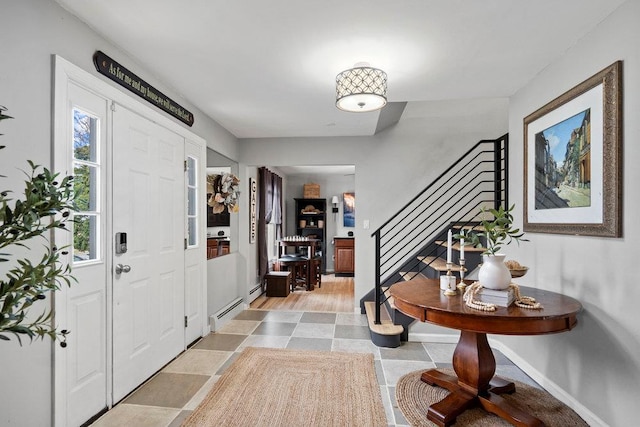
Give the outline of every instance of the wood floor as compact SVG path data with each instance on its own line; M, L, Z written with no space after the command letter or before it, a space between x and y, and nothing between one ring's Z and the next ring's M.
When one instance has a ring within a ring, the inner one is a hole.
M352 277L336 277L333 275L322 275L322 285L320 288L316 287L313 291L297 290L286 297L267 297L263 294L250 304L250 309L281 310L308 311L337 312L346 312L353 313L355 308L354 297L354 282Z

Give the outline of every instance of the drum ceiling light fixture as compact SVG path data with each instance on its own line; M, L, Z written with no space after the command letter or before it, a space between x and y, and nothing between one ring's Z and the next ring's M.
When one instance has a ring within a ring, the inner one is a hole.
M336 107L344 111L355 112L366 112L378 110L385 106L387 102L386 96L387 86L387 74L382 70L370 67L368 63L356 63L353 68L343 71L336 76Z

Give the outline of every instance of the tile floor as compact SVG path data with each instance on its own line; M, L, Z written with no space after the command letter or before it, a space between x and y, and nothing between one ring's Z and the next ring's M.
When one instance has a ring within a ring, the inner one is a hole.
M415 370L437 367L451 367L451 360L455 345L423 342L408 342L397 348L378 348L370 341L366 316L353 313L333 313L245 310L220 330L205 337L169 364L159 373L94 423L98 427L105 427L129 425L140 427L179 426L204 397L224 371L246 346L353 352L368 352L374 355L377 374L389 426L404 426L408 424L395 403L395 385L401 376ZM494 350L497 366L497 374L540 387L502 354Z

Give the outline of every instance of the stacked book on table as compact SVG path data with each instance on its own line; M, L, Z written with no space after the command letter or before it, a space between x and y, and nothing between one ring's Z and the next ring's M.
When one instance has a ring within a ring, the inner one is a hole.
M512 304L515 299L515 295L514 290L510 288L503 290L497 290L491 289L483 288L476 293L475 299L482 302L494 304L498 306L507 307Z

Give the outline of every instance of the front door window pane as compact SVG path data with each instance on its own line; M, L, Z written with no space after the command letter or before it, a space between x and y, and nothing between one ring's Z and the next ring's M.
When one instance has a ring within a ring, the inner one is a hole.
M196 236L197 226L196 217L192 217L188 218L188 241L189 245L194 246L197 241L197 234Z
M76 208L80 211L97 211L96 201L97 203L96 196L97 167L85 164L74 164L74 188Z
M74 199L77 210L73 215L73 263L79 263L99 259L100 255L98 250L100 241L99 228L101 217L99 204L100 176L100 159L98 155L99 149L99 119L84 111L74 108L73 113L73 143Z
M75 108L73 117L74 121L74 159L93 162L97 162L97 133L98 119Z
M198 215L197 217L198 210L197 195L198 191L197 172L197 159L189 156L187 159L187 240L188 247L192 247L198 244L197 234L198 226Z
M74 215L74 233L73 256L74 262L93 260L97 258L97 219L95 215Z
M188 188L188 214L190 217L196 215L196 203L192 203L196 200L196 189L194 188Z

